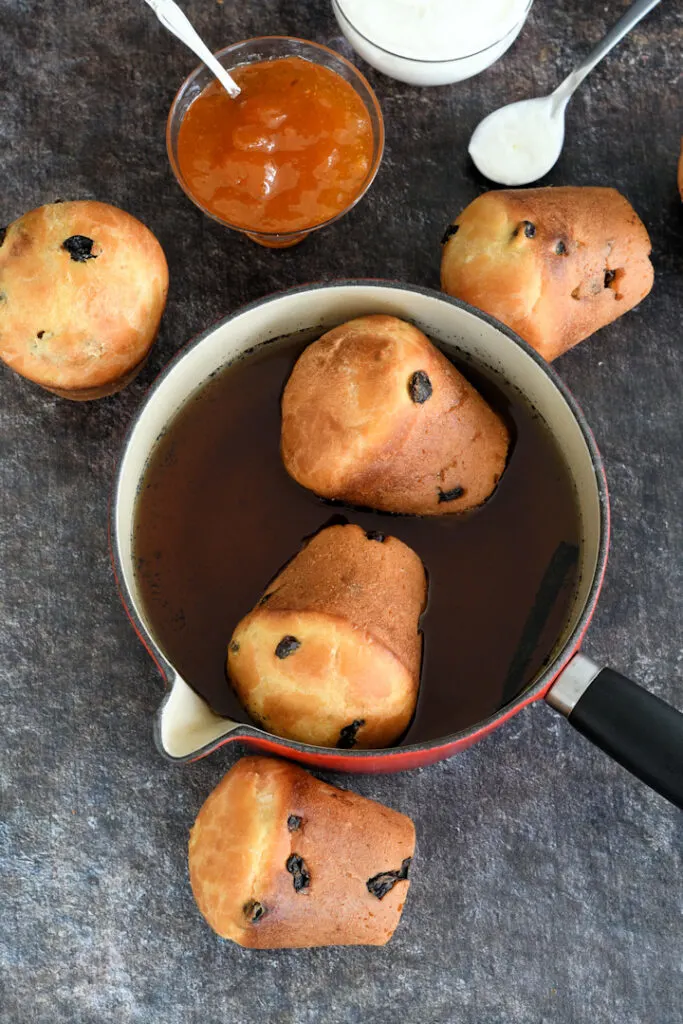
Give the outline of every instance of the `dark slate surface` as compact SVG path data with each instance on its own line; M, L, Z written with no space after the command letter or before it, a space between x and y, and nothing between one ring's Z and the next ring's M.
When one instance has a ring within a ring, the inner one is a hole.
M482 744L448 763L395 777L342 777L339 782L413 814L420 848L405 917L389 947L252 953L216 939L195 910L187 881L185 851L188 829L203 800L238 754L231 748L183 770L163 762L152 745L150 719L160 696L160 681L120 609L106 552L107 499L119 441L148 384L179 346L226 311L276 288L333 276L383 276L438 286L439 236L446 222L483 188L468 164L465 141L481 116L507 99L549 90L626 5L538 1L523 36L501 64L469 83L422 92L371 73L387 118L387 153L373 192L352 214L291 252L270 253L202 218L176 187L165 160L163 125L174 90L193 65L192 56L163 31L143 2L0 0L0 223L55 197L95 197L130 209L155 231L169 255L172 286L161 338L142 377L122 395L91 405L65 404L0 369L0 674L3 688L0 1009L2 1022L324 1023L411 1021L468 1024L679 1024L683 1019L683 820L679 813L592 748L543 705L528 710ZM640 308L563 358L557 366L584 406L604 454L613 498L613 549L604 595L586 644L587 652L635 675L657 693L683 707L681 585L683 581L683 431L681 427L683 211L675 189L675 165L683 121L683 11L673 0L655 11L587 81L570 108L566 151L549 182L616 185L632 200L652 233L657 277L654 292ZM268 32L298 34L343 48L327 2L185 0L186 9L211 45Z

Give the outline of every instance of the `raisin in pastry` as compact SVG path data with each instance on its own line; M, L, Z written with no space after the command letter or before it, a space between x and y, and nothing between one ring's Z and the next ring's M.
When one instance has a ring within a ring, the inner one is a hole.
M103 396L123 388L140 371L157 333L168 291L168 271L164 253L155 237L142 223L118 208L94 201L78 201L45 205L22 216L0 234L0 358L16 372L63 397L82 401Z
M649 259L651 247L647 231L628 201L613 188L562 187L492 191L478 197L462 212L451 227L458 228L444 242L440 277L444 291L481 309L506 324L550 361L632 308L648 294L653 284L653 269Z
M509 440L507 430L498 416L450 362L417 328L392 316L375 315L358 318L333 329L305 349L298 360L283 392L281 450L286 469L297 482L321 496L391 512L437 515L459 512L478 506L491 495L505 467Z
M415 829L410 818L373 801L326 784L295 765L266 757L244 757L234 765L203 805L191 831L189 843L189 875L198 908L214 931L242 946L256 948L309 947L327 945L384 945L391 937L399 921L409 885L408 876L415 845Z
M228 648L228 673L238 697L254 720L271 733L301 742L328 747L378 748L393 744L405 730L414 712L419 683L422 642L418 621L426 603L426 579L422 562L414 551L397 539L380 534L370 535L356 525L335 525L322 530L311 539L269 586L259 603L236 627Z

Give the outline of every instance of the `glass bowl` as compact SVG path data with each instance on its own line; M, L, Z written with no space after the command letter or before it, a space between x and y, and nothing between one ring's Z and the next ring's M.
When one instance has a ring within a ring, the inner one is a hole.
M268 247L281 248L296 244L305 238L311 231L320 229L336 221L356 205L374 180L381 161L384 145L384 126L382 113L376 95L360 71L343 56L320 44L292 37L269 36L251 39L234 44L219 51L214 55L229 72L240 66L287 57L298 57L322 66L336 73L349 83L362 101L371 123L373 135L373 151L369 170L352 201L335 215L323 221L289 233L278 233L247 229L243 226L233 224L209 210L193 194L181 171L178 159L178 139L181 123L192 103L215 78L203 64L196 68L181 86L170 109L166 132L167 151L172 170L179 184L191 200L208 216L225 226L241 232L260 244Z
M501 37L493 39L489 45L473 53L455 56L451 59L425 59L405 56L388 50L379 45L358 30L343 9L343 0L332 0L333 11L343 34L356 52L376 69L390 77L413 85L428 86L443 85L464 80L480 73L500 58L514 42L527 19L533 0L529 0L516 22L509 27Z

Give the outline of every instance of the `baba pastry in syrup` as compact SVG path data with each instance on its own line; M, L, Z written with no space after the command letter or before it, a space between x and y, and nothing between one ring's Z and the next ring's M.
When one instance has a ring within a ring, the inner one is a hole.
M309 744L333 747L382 748L397 742L414 714L419 685L422 645L419 620L426 603L427 584L423 564L414 551L397 538L351 525L333 525L318 532L271 583L254 609L237 624L228 647L227 673L238 696L252 718L270 733Z
M415 326L393 316L372 315L354 319L333 329L307 347L298 360L284 390L282 401L281 453L286 470L298 483L323 497L383 511L424 515L442 515L465 511L483 503L492 494L504 470L509 446L508 430L499 416L456 368Z

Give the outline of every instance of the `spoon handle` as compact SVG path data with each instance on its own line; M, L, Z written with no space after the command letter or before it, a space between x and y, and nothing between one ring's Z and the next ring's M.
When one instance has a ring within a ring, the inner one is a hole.
M146 0L162 24L167 29L190 48L212 72L232 98L237 98L240 94L240 88L218 61L201 39L184 13L173 0Z
M553 94L556 99L555 108L566 103L576 89L590 72L621 40L636 24L658 4L661 0L636 0L587 57L558 87Z

